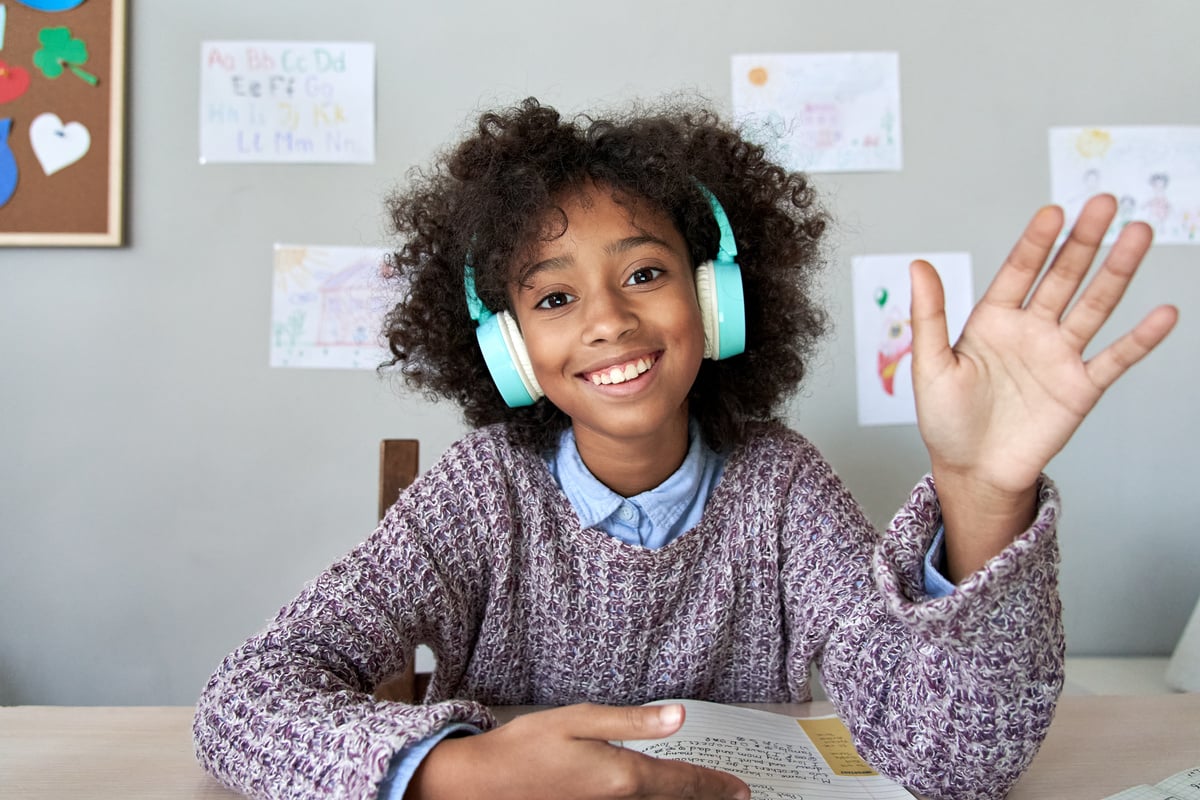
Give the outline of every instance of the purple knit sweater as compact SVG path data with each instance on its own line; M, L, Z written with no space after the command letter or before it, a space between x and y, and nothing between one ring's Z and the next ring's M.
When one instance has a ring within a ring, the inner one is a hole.
M810 662L819 664L823 684L864 757L882 773L935 798L1000 798L1029 763L1046 732L1062 682L1063 641L1057 592L1056 490L1043 481L1036 523L949 597L924 602L921 560L941 520L931 481L921 482L881 538L830 468L805 438L777 425L761 425L731 457L697 527L657 551L625 544L595 529L581 530L574 512L537 455L511 446L502 426L475 431L449 449L436 466L405 491L370 538L318 577L266 628L223 661L198 701L194 729L197 755L206 768L232 788L261 798L373 798L394 753L457 720L492 728L488 704L640 703L661 698L694 698L730 702L808 701ZM424 706L373 700L371 687L399 670L418 642L430 645L438 662Z

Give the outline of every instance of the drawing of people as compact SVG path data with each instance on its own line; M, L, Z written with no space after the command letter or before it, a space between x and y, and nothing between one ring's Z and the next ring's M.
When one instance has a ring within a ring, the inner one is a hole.
M1084 204L1088 199L1101 191L1101 174L1099 168L1091 167L1082 174L1080 191L1063 204L1064 216L1068 226L1077 218Z
M1119 197L1117 212L1104 238L1105 243L1111 243L1124 227L1137 218L1138 200L1130 194L1123 194Z
M1170 215L1171 209L1170 203L1165 194L1169 181L1169 176L1165 173L1153 173L1149 178L1149 182L1152 192L1152 196L1144 205L1147 216L1147 220L1157 231L1161 231Z
M1137 205L1137 201L1132 195L1124 194L1119 198L1117 215L1114 224L1118 231L1123 228L1135 219Z

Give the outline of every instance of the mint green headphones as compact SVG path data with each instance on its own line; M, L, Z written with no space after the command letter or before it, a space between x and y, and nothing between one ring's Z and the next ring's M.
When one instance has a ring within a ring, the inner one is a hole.
M733 233L723 207L707 188L699 186L709 202L720 231L720 243L716 258L697 267L694 275L705 339L704 357L718 361L742 353L745 348L745 308L740 269L735 260L737 249ZM516 322L507 311L495 313L486 308L476 293L473 269L468 262L464 270L465 295L470 318L477 323L476 336L487 367L508 407L530 406L545 394L536 379L524 342Z

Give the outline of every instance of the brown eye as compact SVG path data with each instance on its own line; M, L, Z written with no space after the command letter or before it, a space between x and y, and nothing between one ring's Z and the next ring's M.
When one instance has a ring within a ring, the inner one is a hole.
M663 269L648 267L635 271L629 278L626 285L635 285L648 283L657 279L663 273Z
M536 308L543 309L555 309L560 308L570 303L574 298L569 294L562 292L555 292L544 297L536 306Z

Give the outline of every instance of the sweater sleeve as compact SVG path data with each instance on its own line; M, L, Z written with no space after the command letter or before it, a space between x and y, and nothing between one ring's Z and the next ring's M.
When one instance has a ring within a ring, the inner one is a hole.
M1063 680L1063 637L1057 585L1058 554L1054 532L1060 503L1055 487L1044 477L1039 485L1039 506L1033 525L948 596L930 599L923 588L923 558L942 521L932 478L926 477L914 490L881 538L873 531L836 477L829 475L818 490L832 511L821 518L832 526L830 556L841 562L819 565L825 574L841 577L806 581L809 591L820 591L829 614L820 663L823 684L864 758L880 772L929 797L968 800L1003 797L1031 762L1050 724Z
M453 700L424 706L376 700L371 693L375 685L403 668L418 642L427 642L450 663L460 656L461 636L469 636L475 616L473 583L481 579L471 548L463 543L466 493L456 489L452 474L443 470L424 476L404 493L370 538L311 582L269 625L226 658L209 681L198 702L193 729L196 754L203 766L229 787L255 798L374 798L395 754L458 722L485 729L495 726L493 716L479 703Z

